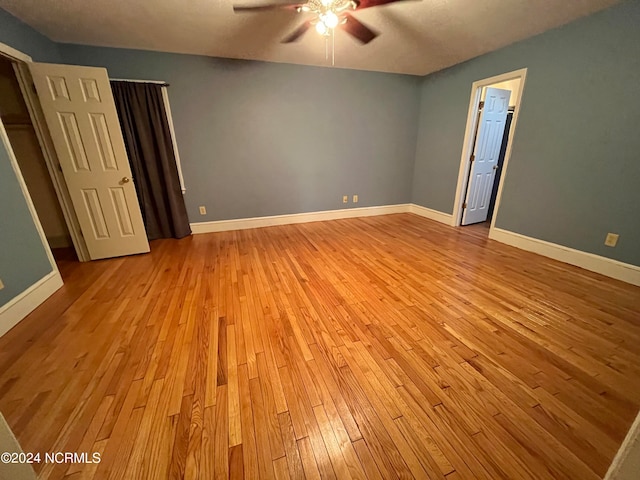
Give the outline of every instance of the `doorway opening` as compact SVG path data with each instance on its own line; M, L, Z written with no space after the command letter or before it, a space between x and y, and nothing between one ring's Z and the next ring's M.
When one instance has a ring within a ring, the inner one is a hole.
M474 82L472 87L454 207L454 226L473 225L472 229L480 234L488 235L494 226L500 204L500 199L505 178L523 93L527 69L523 69Z
M55 262L59 265L63 261L77 261L79 256L76 251L69 226L51 174L45 158L46 154L41 146L37 122L25 98L20 82L19 63L13 59L0 54L0 118L19 169L29 194L30 199Z
M153 238L178 238L191 233L183 197L184 188L171 120L165 82L140 82L153 85L153 105L140 109L132 124L131 117L119 118L106 68L32 62L32 58L0 42L0 114L2 139L10 151L11 162L52 263L56 267L52 250L70 250L61 254L64 259L75 256L80 262L149 252L148 234L142 213L141 197L146 200L161 235ZM144 156L136 159L143 162L134 178L123 137L122 124L128 125L132 139L145 128ZM151 181L153 196L140 197L138 193L148 192ZM142 188L136 190L135 182L147 181ZM163 185L173 194L168 200ZM9 134L4 131L7 123Z

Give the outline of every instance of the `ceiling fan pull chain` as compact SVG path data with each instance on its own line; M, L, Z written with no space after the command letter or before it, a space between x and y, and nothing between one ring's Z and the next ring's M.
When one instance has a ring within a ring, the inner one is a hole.
M335 29L332 29L332 36L331 34L332 40L331 39L332 46L332 66L335 66Z

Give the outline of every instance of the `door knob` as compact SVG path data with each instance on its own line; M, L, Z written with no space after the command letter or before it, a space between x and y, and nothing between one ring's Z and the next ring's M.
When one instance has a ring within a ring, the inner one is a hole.
M497 170L498 168L497 164L496 166L495 164L493 167L493 170Z
M123 183L127 183L131 180L127 177L123 177L121 181Z

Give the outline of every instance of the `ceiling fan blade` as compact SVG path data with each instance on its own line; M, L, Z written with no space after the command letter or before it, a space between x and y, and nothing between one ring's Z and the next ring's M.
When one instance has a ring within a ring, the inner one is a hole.
M375 7L384 5L401 1L412 1L410 0L355 0L357 5L358 10L362 9Z
M234 12L259 12L263 11L284 10L288 9L291 10L295 10L305 4L305 2L297 2L293 3L276 3L257 5L234 5L233 8Z
M288 36L283 39L281 43L290 43L294 42L298 40L307 32L311 25L311 22L307 21L302 24L293 32Z
M346 22L340 27L361 42L361 43L366 44L370 42L378 36L379 34L368 27L359 21L354 17L352 15L346 14Z

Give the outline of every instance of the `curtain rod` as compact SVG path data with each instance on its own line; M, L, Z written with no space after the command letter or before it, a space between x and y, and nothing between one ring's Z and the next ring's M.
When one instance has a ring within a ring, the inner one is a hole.
M168 87L171 85L170 84L164 81L147 80L125 79L113 78L108 79L111 81L131 82L138 83L159 84L159 85Z

